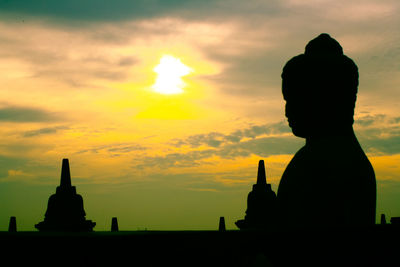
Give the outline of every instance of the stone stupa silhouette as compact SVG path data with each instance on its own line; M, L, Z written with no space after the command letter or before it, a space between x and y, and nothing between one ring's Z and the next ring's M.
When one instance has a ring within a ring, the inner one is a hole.
M40 231L92 231L96 223L85 219L85 212L83 206L83 199L81 195L77 194L75 186L71 186L71 179L68 159L63 159L62 166L60 186L56 187L56 194L51 195L48 201L48 205L44 220L34 226Z
M242 230L247 229L264 229L269 226L273 225L276 221L276 196L275 192L271 188L271 184L267 184L264 160L260 160L258 167L257 183L253 185L253 190L248 194L247 203L247 208L245 218L241 220L235 222L236 226Z

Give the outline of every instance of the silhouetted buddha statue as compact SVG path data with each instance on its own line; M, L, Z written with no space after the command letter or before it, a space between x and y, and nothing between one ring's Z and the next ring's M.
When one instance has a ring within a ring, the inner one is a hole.
M327 34L321 34L307 44L304 54L298 55L287 62L283 69L282 78L282 88L283 96L286 102L285 114L294 135L306 139L305 145L295 155L284 172L279 185L277 196L277 201L281 223L294 226L317 225L371 225L375 223L376 194L376 182L373 168L357 140L352 126L358 83L358 68L352 60L343 54L342 48L339 43Z
M68 159L63 159L60 185L56 189L56 194L51 195L48 202L48 207L46 212L44 221L34 226L40 231L92 231L92 230L96 223L85 219L85 212L83 206L83 199L78 193L77 195L75 186L71 186L71 180Z
M266 174L265 170L264 161L260 159L258 167L257 183L253 185L253 190L248 194L246 215L244 220L239 220L235 223L239 229L248 229L265 228L272 225L275 221L276 217L275 211L276 205L276 197L275 192L272 192L271 185L266 183Z

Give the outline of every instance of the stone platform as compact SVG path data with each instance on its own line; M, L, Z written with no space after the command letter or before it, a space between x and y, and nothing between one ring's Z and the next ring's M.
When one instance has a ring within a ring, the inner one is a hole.
M399 262L398 254L399 248L400 226L387 224L361 228L297 229L288 230L278 229L270 231L182 231L90 232L86 233L46 232L0 232L0 243L7 246L1 250L1 261L11 260L12 266L20 266L29 264L29 266L397 266Z

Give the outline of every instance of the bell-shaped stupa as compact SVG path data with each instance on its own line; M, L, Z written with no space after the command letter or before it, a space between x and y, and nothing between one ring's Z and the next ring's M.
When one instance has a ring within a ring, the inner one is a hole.
M56 194L51 195L49 199L44 221L37 224L34 226L40 231L92 231L96 223L85 219L85 212L83 206L83 200L81 195L77 194L75 186L71 186L71 179L68 159L63 159L62 166L60 186L56 187Z
M258 167L257 183L253 185L253 190L248 194L246 215L243 220L239 220L235 222L238 228L243 229L259 229L265 228L274 224L276 220L276 196L275 192L271 188L271 184L267 184L265 168L264 161L260 159Z

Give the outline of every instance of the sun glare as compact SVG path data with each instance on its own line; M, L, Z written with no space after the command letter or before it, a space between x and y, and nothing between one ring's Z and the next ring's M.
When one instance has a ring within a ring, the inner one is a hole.
M154 91L163 94L178 94L183 92L183 89L186 85L181 78L182 77L194 71L189 67L183 64L180 59L174 57L169 55L165 55L160 59L160 63L152 70L158 74L155 83L152 87Z

